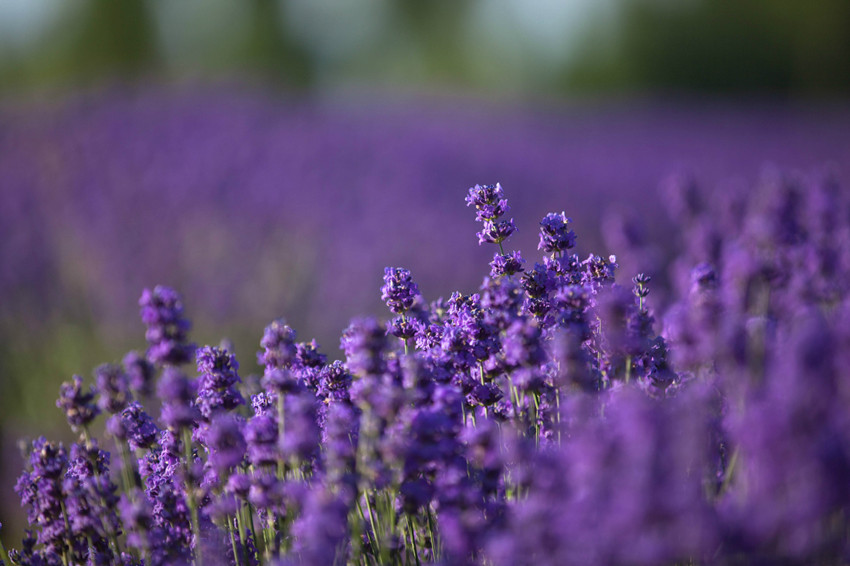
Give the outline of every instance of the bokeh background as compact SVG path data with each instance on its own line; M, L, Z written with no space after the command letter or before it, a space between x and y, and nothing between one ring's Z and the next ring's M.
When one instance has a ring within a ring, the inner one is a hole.
M500 181L506 189L519 230L515 243L532 263L536 257L536 223L546 212L563 210L574 219L581 253L619 254L624 280L640 269L654 275L658 308L663 308L667 261L676 238L663 208L665 181L687 178L718 190L718 197L751 187L778 172L846 178L850 157L850 4L845 0L474 0L459 2L283 0L1 0L0 5L0 521L13 541L21 526L12 486L20 467L16 441L38 435L68 438L55 402L60 382L145 345L136 302L143 288L164 282L181 290L199 344L231 339L245 375L255 370L254 353L265 324L284 315L304 340L315 336L326 354L338 358L338 336L352 316L384 313L378 294L384 265L408 266L428 299L477 288L493 252L476 244L474 215L462 203L469 185ZM635 266L624 252L637 246L652 260Z

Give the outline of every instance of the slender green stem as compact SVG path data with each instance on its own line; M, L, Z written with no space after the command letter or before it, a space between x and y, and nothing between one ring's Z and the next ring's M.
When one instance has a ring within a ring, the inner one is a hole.
M66 533L70 534L70 523L68 517L66 508L63 499L60 503L64 521ZM69 562L68 557L68 550L67 546L63 544L62 553L62 560L64 565L67 566Z
M278 415L278 442L282 444L285 433L285 399L282 391L278 393L277 407ZM283 480L285 476L285 463L279 455L277 466L277 473L278 479Z
M432 557L435 561L439 562L440 556L439 548L437 539L435 538L434 529L434 520L430 505L426 507L427 511L427 523L432 553Z
M505 255L504 249L501 241L498 242L498 243L501 255Z
M364 493L364 497L366 501L367 510L369 514L369 518L372 529L374 544L375 542L375 550L380 554L382 554L382 550L380 542L380 538L378 532L373 512L371 506L368 493Z
M237 512L236 518L240 541L242 548L243 557L245 560L246 565L247 563L247 544L245 518L244 507L241 503Z
M411 515L407 515L407 523L409 534L411 541L413 549L414 556L417 566L421 565L418 549L415 536L415 531L412 520Z
M193 461L192 440L190 428L182 428L182 435L186 472L186 487L187 501L190 511L192 525L193 535L195 542L195 552L193 556L193 564L202 563L201 554L201 544L198 511L194 495L194 488L191 484L190 473Z
M227 529L231 543L234 559L236 566L240 566L239 553L238 553L235 539L233 531L233 527L232 522L230 517L226 518Z
M408 355L409 353L408 339L404 337L403 341L404 347L404 351L405 355ZM406 326L406 316L403 312L401 315L403 326Z
M728 489L731 484L732 479L738 462L740 449L739 447L736 447L733 453L728 466L726 472L725 476L719 491L718 495L723 495Z

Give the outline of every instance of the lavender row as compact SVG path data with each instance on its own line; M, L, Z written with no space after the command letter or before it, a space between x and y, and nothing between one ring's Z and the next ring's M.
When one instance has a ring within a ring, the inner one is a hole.
M390 315L353 320L339 340L346 361L329 362L315 341L302 342L282 318L266 327L257 356L264 374L242 380L238 362L225 345L196 347L181 297L167 286L145 290L140 301L148 349L97 369L93 387L78 377L63 385L57 404L80 439L69 447L41 438L32 443L28 465L16 487L32 528L20 547L7 555L12 564L615 564L845 564L850 558L848 519L850 465L848 284L850 269L850 207L845 193L831 177L813 183L778 175L734 199L714 202L684 178L668 186L668 200L682 227L675 302L660 318L652 312L652 277L641 273L625 286L616 282L619 258L577 254L573 222L564 212L546 214L538 226L539 261L532 263L510 245L517 226L501 185L475 185L465 199L479 223L478 241L495 254L479 291L427 302L410 269L386 267L381 294ZM100 414L106 417L106 438L96 440L90 433ZM635 246L634 261L642 262L646 251Z

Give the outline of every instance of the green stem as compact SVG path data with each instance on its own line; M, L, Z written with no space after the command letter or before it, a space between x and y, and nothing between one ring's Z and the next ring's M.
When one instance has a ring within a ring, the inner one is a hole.
M739 447L736 447L733 453L722 484L719 491L718 496L724 495L731 484L732 479L739 457Z
M432 557L435 561L439 562L440 557L439 548L434 533L434 520L430 505L427 505L427 522L430 541L432 553Z
M403 340L404 348L405 355L408 355L409 353L408 339L404 338ZM406 325L406 315L402 312L401 316L403 324L404 325Z
M240 566L239 556L238 555L237 548L233 531L232 521L229 516L226 519L227 529L230 539L234 558L236 566Z
M246 528L244 516L244 507L240 502L239 508L236 516L237 526L242 547L243 556L247 565L247 551Z
M279 392L278 395L277 405L278 417L278 443L282 443L284 438L285 430L285 411L284 396L283 392ZM283 480L285 477L285 464L281 456L278 456L277 471L278 479Z
M201 544L198 511L194 496L194 489L191 484L190 475L190 470L193 459L191 432L189 428L182 428L182 435L186 472L186 485L187 503L190 509L191 520L196 552L193 555L193 564L201 563Z
M415 535L415 531L413 525L411 515L407 515L407 523L409 534L411 541L414 555L417 566L421 566Z
M375 542L375 549L378 554L382 554L382 550L374 516L371 506L368 493L364 493L364 497L366 501L367 510L369 514L369 518L372 529L374 544Z

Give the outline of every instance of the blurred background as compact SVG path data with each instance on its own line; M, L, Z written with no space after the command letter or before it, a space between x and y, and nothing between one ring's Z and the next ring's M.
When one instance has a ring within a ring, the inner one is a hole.
M198 344L232 338L244 375L256 371L254 356L264 325L285 316L304 341L315 337L329 358L339 357L338 336L352 316L386 313L378 293L384 265L408 266L428 299L476 290L494 250L476 245L474 214L462 202L469 185L501 181L520 231L513 242L531 264L536 260L537 221L547 212L565 210L575 221L580 253L620 254L623 281L641 269L656 277L654 300L664 303L665 261L675 242L658 188L672 175L724 190L744 190L776 171L846 178L850 155L850 4L845 0L476 0L454 2L279 0L0 0L0 518L13 541L21 527L13 484L21 465L16 441L41 434L62 439L69 435L54 402L61 382L145 346L137 302L143 288L164 283L181 290ZM655 261L633 266L624 252L638 245Z

